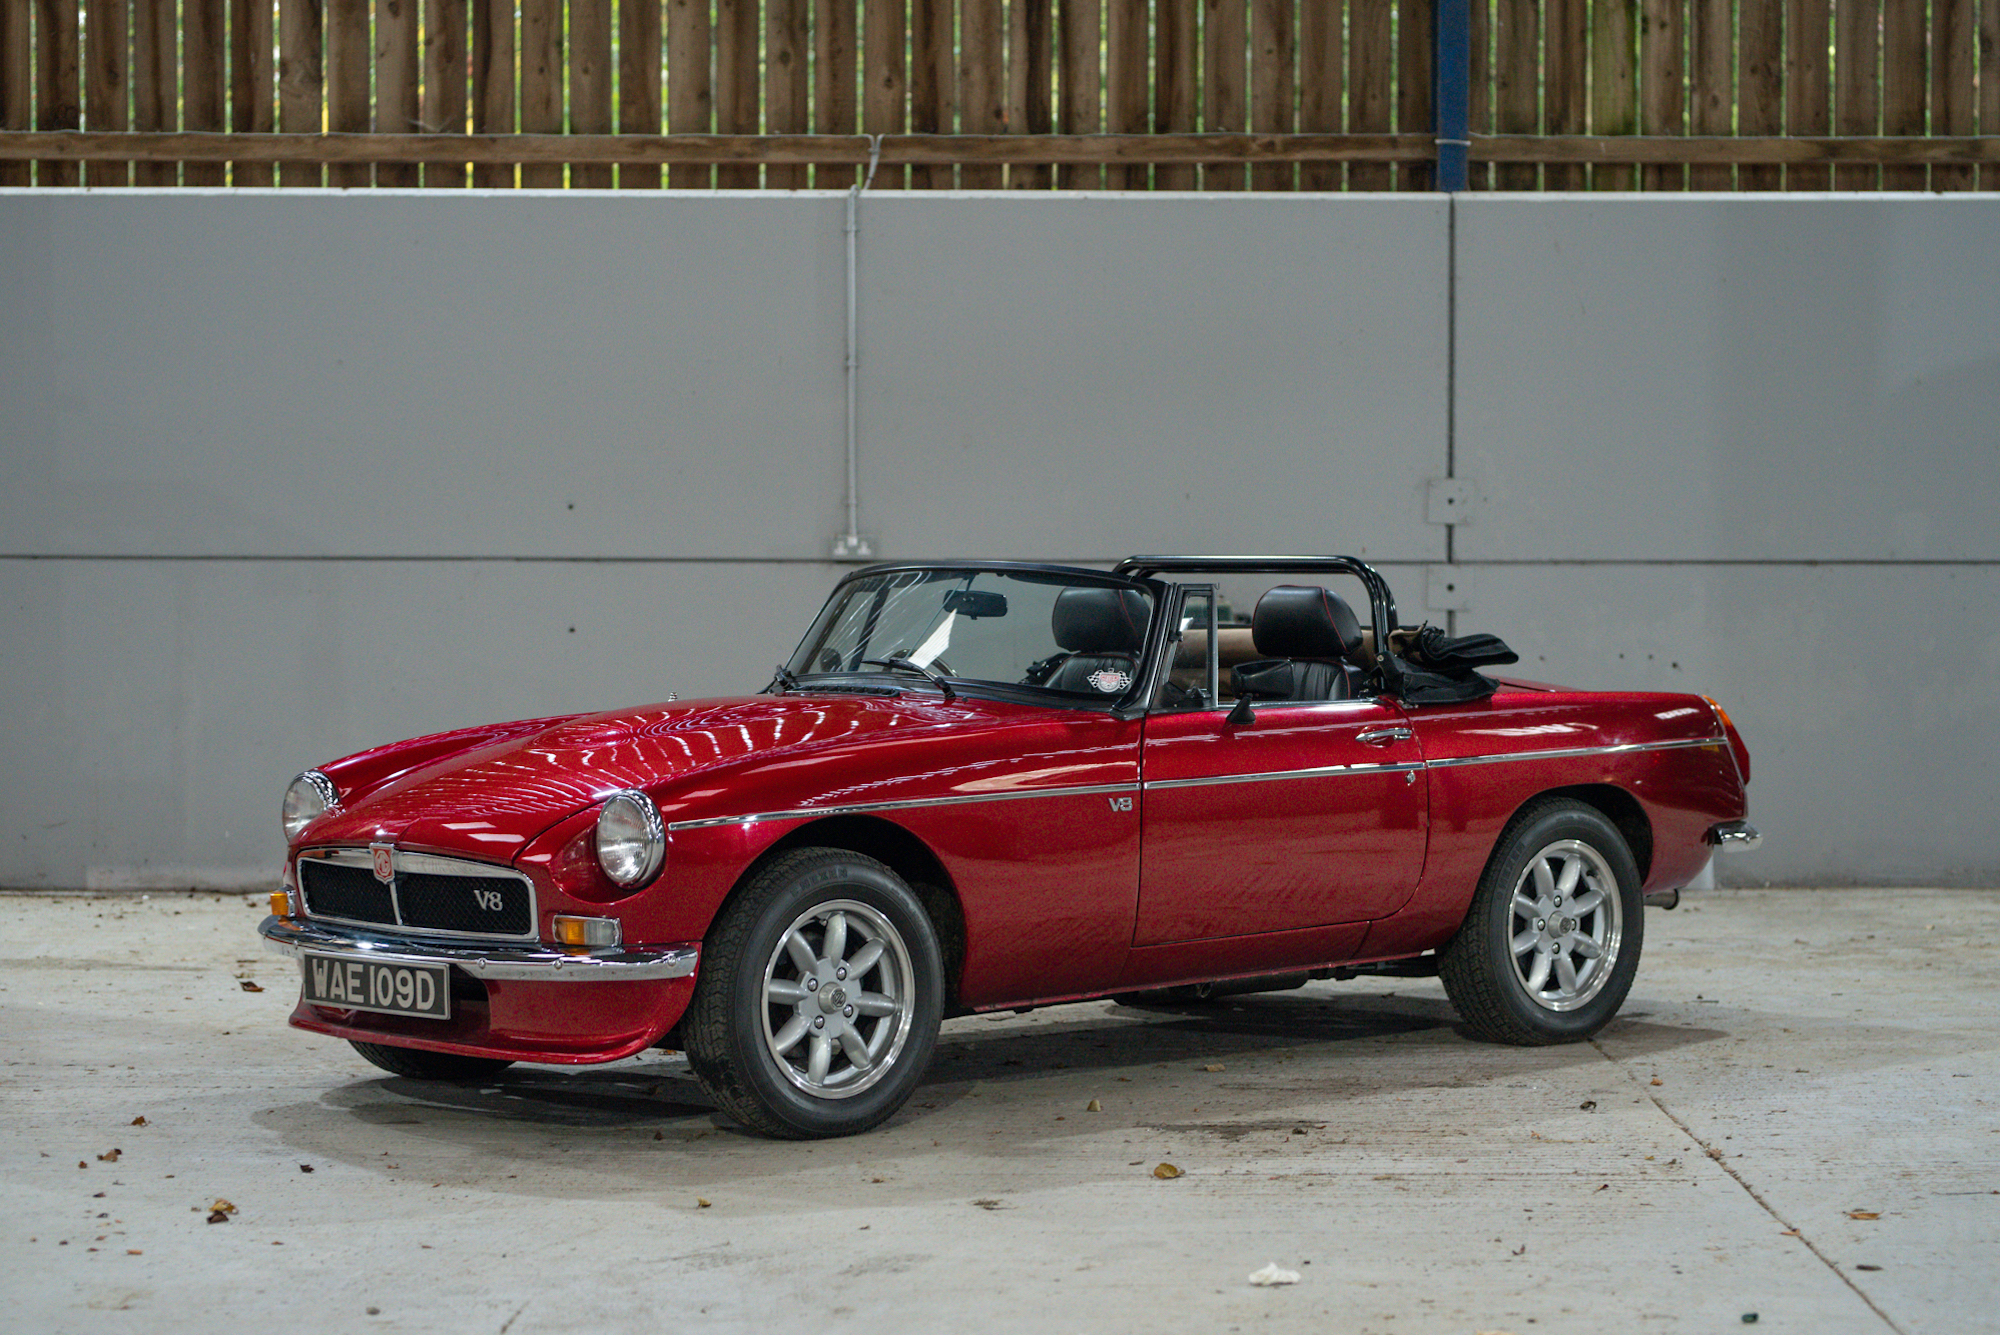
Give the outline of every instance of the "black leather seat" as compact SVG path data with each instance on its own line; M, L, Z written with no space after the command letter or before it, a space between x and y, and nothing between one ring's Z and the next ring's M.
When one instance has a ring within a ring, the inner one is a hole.
M1358 670L1352 666L1364 643L1357 616L1345 601L1325 588L1306 586L1276 586L1261 596L1252 617L1252 638L1258 652L1269 657L1233 668L1232 679L1237 696L1274 700L1313 701L1353 698Z
M1137 591L1111 588L1070 588L1059 594L1052 609L1052 633L1057 646L1069 653L1043 683L1053 689L1118 696L1128 689L1134 679L1148 617L1147 601Z

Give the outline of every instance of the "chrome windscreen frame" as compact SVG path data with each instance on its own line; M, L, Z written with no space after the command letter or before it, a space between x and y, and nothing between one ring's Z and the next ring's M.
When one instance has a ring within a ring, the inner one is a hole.
M404 936L509 941L539 941L539 904L533 880L518 870L502 865L395 849L391 851L394 874L412 873L450 877L515 880L521 883L527 893L528 929L519 933L455 931L404 925L398 887L393 880L389 883L390 901L397 922L381 923L314 912L303 870L294 871L300 910L311 921L337 923ZM299 865L311 862L373 871L373 853L368 847L304 848L296 858Z

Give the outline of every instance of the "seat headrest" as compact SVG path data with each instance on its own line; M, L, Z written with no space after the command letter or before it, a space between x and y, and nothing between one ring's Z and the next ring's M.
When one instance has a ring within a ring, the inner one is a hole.
M1141 648L1148 617L1148 602L1138 591L1112 588L1071 588L1059 593L1052 610L1052 632L1058 647L1071 652L1136 654Z
M1277 586L1264 593L1257 603L1252 620L1252 636L1258 652L1271 658L1304 659L1354 659L1362 645L1361 629L1354 612L1342 598L1324 588L1305 586Z

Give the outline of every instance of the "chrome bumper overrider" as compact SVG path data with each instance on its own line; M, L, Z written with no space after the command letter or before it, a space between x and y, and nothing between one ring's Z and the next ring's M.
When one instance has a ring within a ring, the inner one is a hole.
M695 972L700 950L695 946L656 948L622 947L570 954L541 945L448 945L344 927L271 916L265 918L258 929L271 950L295 958L307 953L371 960L452 965L480 979L547 982L646 981L687 977Z
M1706 841L1723 851L1748 851L1757 849L1761 843L1761 834L1746 821L1736 821L1716 825L1707 832Z

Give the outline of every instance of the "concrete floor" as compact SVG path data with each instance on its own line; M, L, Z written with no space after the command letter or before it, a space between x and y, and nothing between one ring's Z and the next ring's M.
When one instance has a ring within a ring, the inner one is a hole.
M1352 982L1232 1001L1205 1016L1094 1004L950 1023L930 1083L889 1127L858 1140L802 1145L753 1141L718 1123L680 1060L658 1055L580 1072L520 1068L501 1084L462 1090L385 1077L341 1044L288 1030L296 967L257 948L262 902L238 896L0 897L0 1328L29 1331L301 1329L512 1332L663 1330L1568 1332L1762 1330L1960 1332L2000 1327L2000 891L1717 891L1672 913L1649 912L1646 957L1625 1013L1592 1044L1524 1051L1468 1041L1434 982ZM1271 1260L1303 1274L1296 1287L1252 1288L1246 1276ZM225 1225L205 1222L217 1197L237 1206Z

